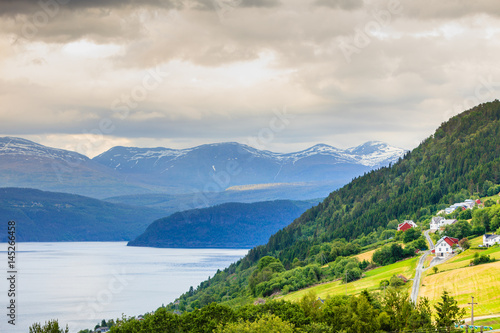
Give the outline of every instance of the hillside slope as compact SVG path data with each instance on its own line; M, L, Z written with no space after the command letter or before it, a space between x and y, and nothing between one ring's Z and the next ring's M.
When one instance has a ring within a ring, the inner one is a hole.
M484 191L483 186L487 180L497 184L500 180L500 101L496 101L483 104L452 118L437 129L435 133L424 141L395 165L370 172L332 193L319 205L306 212L287 228L271 237L267 245L254 251L256 257L269 253L278 253L282 260L293 260L294 256L305 257L310 245L338 238L354 239L378 228L384 228L390 220L407 218L418 219L433 213L439 208L462 200L477 192Z
M280 259L285 268L289 269L296 260L310 263L317 262L322 254L317 251L328 246L318 246L339 238L353 240L374 231L384 231L389 221L396 219L412 219L420 221L430 218L432 214L452 203L461 201L473 195L480 195L487 190L491 183L498 184L500 180L500 102L495 100L459 114L443 124L428 138L394 165L370 172L354 180L340 189L332 193L320 204L308 210L290 225L272 236L267 244L252 249L246 257L201 284L194 294L185 294L181 296L182 301L186 304L209 297L213 300L230 300L229 293L235 298L249 296L248 280L260 258L270 255Z
M270 235L287 225L306 210L312 206L313 202L283 200L279 201L260 202L251 204L239 203L228 203L209 208L197 209L176 213L168 217L160 219L152 223L143 234L127 244L130 246L174 247L191 248L219 247L228 248L247 248L266 243Z

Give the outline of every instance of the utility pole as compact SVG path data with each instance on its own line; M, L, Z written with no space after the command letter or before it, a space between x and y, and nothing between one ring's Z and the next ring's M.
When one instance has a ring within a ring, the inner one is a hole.
M474 297L472 296L471 295L472 301L471 303L467 303L471 305L471 324L473 328L471 329L474 330L474 318L473 305L476 304L476 305L479 303L474 303Z

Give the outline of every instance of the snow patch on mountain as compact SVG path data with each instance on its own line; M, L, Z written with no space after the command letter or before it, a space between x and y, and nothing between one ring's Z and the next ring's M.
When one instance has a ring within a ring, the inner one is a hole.
M69 160L73 162L78 161L87 161L90 159L83 155L73 152L61 149L47 147L25 139L13 137L0 137L0 156L21 156L65 160Z

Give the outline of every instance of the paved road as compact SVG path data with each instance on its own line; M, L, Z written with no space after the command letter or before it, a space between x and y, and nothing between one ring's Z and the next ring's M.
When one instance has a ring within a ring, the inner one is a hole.
M430 251L431 250L435 249L434 248L434 244L429 234L430 230L426 230L424 233L425 236L429 244Z
M425 230L424 234L429 244L429 250L426 251L420 258L417 266L412 289L411 295L410 297L412 302L416 303L418 297L421 281L421 277L423 270L423 266L425 261L427 257L431 252L434 247L432 240L429 235L429 230Z

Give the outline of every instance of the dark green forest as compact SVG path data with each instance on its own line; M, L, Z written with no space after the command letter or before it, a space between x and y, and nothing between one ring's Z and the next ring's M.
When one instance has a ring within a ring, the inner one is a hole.
M280 276L284 279L288 273L297 286L304 281L301 276L306 275L310 283L325 278L332 278L332 272L326 272L327 276L319 274L313 265L320 265L327 261L335 261L337 256L355 253L357 246L369 246L370 240L382 243L396 233L386 228L396 220L412 219L416 221L427 221L439 210L467 198L483 196L494 191L500 180L500 102L495 100L459 114L443 124L417 147L393 165L376 170L359 177L340 189L333 192L320 204L308 210L287 227L279 231L270 238L267 244L253 248L248 255L181 296L177 303L183 311L203 307L215 301L231 305L240 305L249 302L255 297L294 289L293 283L283 284L281 280L265 288L258 288L258 284L267 284ZM260 259L267 256L275 258L280 262L262 273L258 266ZM398 248L386 248L387 253L405 256ZM309 267L307 272L298 271L299 266L304 270ZM483 230L489 230L484 223ZM351 270L356 269L352 263Z
M205 306L198 311L188 312L179 315L167 311L164 307L140 317L123 317L117 320L104 321L95 328L107 325L112 333L254 333L347 333L418 332L424 333L463 332L455 326L462 323L461 319L466 309L460 309L456 301L445 291L437 304L431 307L427 299L423 298L416 304L410 301L407 294L390 287L384 295L363 291L359 296L350 296L338 295L323 301L312 294L307 294L299 302L277 301L269 301L264 304L248 305L235 309L228 306L214 303ZM36 323L29 328L29 333L68 333L67 329L60 327L57 320L52 320L43 325ZM78 333L89 333L89 328Z
M60 241L129 241L145 230L151 221L166 215L164 210L160 209L111 203L83 196L65 193L52 192L22 188L0 188L0 218L5 221L13 220L17 221L17 240L30 242L41 241L47 242ZM3 227L0 231L0 242L7 240L7 229Z
M263 244L268 240L269 236L288 225L290 221L296 218L319 201L301 201L277 200L253 203L227 203L207 208L189 210L173 214L171 216L154 221L146 230L146 231L128 244L130 246L145 246L178 248L204 248L208 247L237 248L248 248Z

